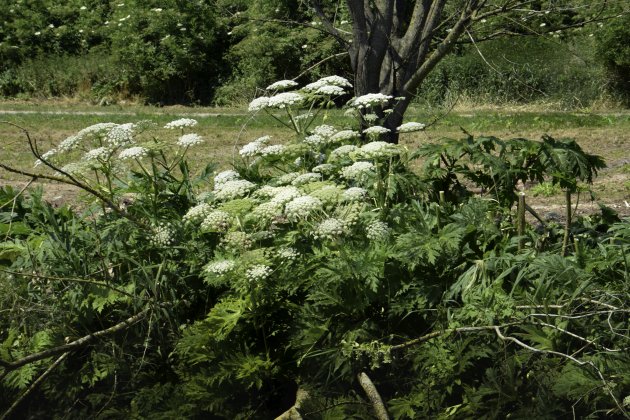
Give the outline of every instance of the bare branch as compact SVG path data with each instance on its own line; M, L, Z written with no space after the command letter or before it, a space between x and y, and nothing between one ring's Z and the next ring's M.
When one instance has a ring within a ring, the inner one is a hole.
M375 411L376 417L379 420L389 420L389 416L386 409L382 399L375 386L371 380L366 373L362 372L358 376L359 383L367 395Z
M299 411L304 403L310 398L310 393L301 387L298 387L296 394L296 399L294 405L287 410L274 420L302 420L302 416Z
M106 329L89 334L67 344L42 351L38 353L32 354L12 362L0 360L0 367L5 368L5 373L31 363L62 353L73 351L86 345L98 338L113 334L130 327L144 319L150 311L150 307L139 313L124 320Z
M67 356L70 352L65 352L42 374L31 384L27 390L23 392L15 402L4 412L0 418L0 420L5 420L9 418L12 413L24 399L34 391L49 375Z

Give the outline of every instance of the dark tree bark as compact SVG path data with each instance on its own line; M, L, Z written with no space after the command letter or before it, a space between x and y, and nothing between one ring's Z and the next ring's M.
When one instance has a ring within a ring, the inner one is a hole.
M532 0L345 0L352 22L352 34L343 33L336 28L332 17L328 16L321 0L309 0L309 4L321 20L326 31L337 39L349 54L354 76L355 97L378 92L395 97L406 98L395 102L392 114L384 115L380 109L375 112L384 119L383 125L391 131L388 141L395 143L399 140L395 130L402 123L404 115L412 99L426 78L439 62L452 51L455 46L471 28L474 23L532 6ZM523 34L508 33L504 30L499 30L495 33L485 34L483 39L491 39L499 36Z

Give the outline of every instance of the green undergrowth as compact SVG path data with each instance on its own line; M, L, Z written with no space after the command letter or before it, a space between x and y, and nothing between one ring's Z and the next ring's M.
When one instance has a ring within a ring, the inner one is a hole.
M289 95L258 99L249 106L261 125L282 124L285 134L250 138L238 146L231 169L221 170L202 153L204 124L185 117L173 121L96 124L80 130L53 146L34 151L35 168L0 159L3 168L71 185L85 194L83 207L50 206L39 191L0 188L0 408L16 417L273 418L298 414L304 418L368 418L385 409L393 418L587 418L627 416L630 403L629 308L630 223L602 204L600 213L576 217L571 200L605 168L602 157L584 150L576 141L544 135L538 140L465 134L415 147L404 146L406 137L421 135L425 124L412 121L398 128L401 144L385 143L377 114L392 104L393 97L358 98L347 111L357 119L337 126L312 115L329 97L295 88ZM531 225L519 186L527 182L548 182L565 193L567 219L540 219ZM332 77L325 82L346 89L349 82ZM191 171L191 159L205 162L201 170ZM370 120L370 127L359 133L359 120ZM382 407L372 397L379 394Z

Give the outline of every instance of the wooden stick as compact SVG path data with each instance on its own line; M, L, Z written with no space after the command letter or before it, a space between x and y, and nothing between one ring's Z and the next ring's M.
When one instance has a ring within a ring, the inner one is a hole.
M359 383L367 395L375 411L376 417L379 420L390 420L385 406L380 395L377 390L373 383L366 373L361 372L358 376Z

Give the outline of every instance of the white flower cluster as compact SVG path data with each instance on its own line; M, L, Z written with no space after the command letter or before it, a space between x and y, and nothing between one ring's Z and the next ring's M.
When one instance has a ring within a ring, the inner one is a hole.
M322 201L322 205L328 206L336 204L339 200L342 193L342 190L338 187L334 185L327 185L310 193L314 197Z
M227 170L219 173L214 177L214 181L215 189L219 186L225 184L226 182L240 179L240 177L239 173L233 170Z
M170 122L165 125L164 128L167 129L182 129L188 127L193 127L197 125L198 123L195 119L187 118L182 118Z
M340 96L345 94L346 92L342 87L331 85L323 85L316 90L315 93L318 94L333 96Z
M77 137L82 138L86 136L93 135L99 135L106 134L113 128L118 125L114 123L98 123L91 126L85 128L81 130L77 133Z
M239 154L243 157L252 157L257 155L261 153L261 152L265 147L269 141L271 137L269 136L263 136L249 143L244 146L239 150Z
M415 122L408 122L401 125L397 128L397 132L402 133L407 133L412 132L419 131L423 130L426 126L426 125L421 123Z
M269 98L267 102L267 107L276 108L282 109L293 105L300 104L304 98L301 94L293 92L283 92L285 93L280 93Z
M332 173L335 169L335 166L331 164L325 163L327 164L321 164L316 166L312 168L312 171L316 173L328 174Z
M368 239L376 241L381 241L387 239L390 233L390 229L386 223L381 221L372 221L366 228L366 235Z
M217 261L208 263L204 268L204 271L209 274L212 274L220 276L224 275L235 269L236 265L235 261L231 260L223 260L221 261Z
M342 130L333 135L330 139L330 142L340 142L347 141L355 139L359 137L359 133L355 131L351 130Z
M304 143L305 143L312 147L316 148L324 145L327 143L327 139L321 136L316 134L312 134L304 138Z
M351 187L347 189L346 189L343 194L343 198L347 201L360 201L364 199L367 195L367 190L364 189L359 187Z
M227 249L236 251L241 250L245 250L251 248L252 242L247 233L239 231L233 231L226 234L221 241L221 245Z
M57 150L60 152L67 152L76 148L81 141L82 140L82 136L78 135L73 135L65 139L58 145Z
M134 123L127 123L125 124L116 125L110 129L106 136L106 139L109 144L116 147L125 145L129 144L133 142L133 135Z
M230 200L242 197L246 195L253 190L257 186L248 180L236 180L228 181L219 185L215 185L214 193L217 200Z
M296 187L292 186L286 186L284 187L278 187L271 200L271 202L279 205L283 205L297 198L302 196L302 194Z
M313 134L318 135L325 138L329 138L335 134L336 133L336 129L332 126L324 124L317 126L313 129Z
M148 155L148 151L146 148L138 146L134 146L121 151L118 157L122 160L131 159L140 159Z
M349 154L358 150L358 147L353 145L344 145L334 149L330 154L330 158L328 159L333 161L336 160L340 158L347 157Z
M271 275L273 271L269 266L260 264L261 265L256 265L247 270L246 275L247 279L251 282L258 282L267 279Z
M295 220L302 218L306 218L312 213L318 210L320 210L323 206L322 202L318 199L308 195L298 197L287 203L285 207L285 213L289 219Z
M254 209L252 213L256 217L266 221L271 220L281 215L282 215L282 204L277 202L269 201L271 202L266 202L261 204Z
M310 183L320 181L322 178L321 174L312 172L308 173L305 173L298 176L290 183L294 186L299 186Z
M111 152L110 148L104 147L100 147L90 150L84 154L82 160L87 162L97 160L107 160Z
M313 232L314 239L324 239L333 240L343 235L345 229L345 225L343 221L335 218L328 218L323 221L317 226Z
M266 88L267 91L273 91L284 90L298 86L298 83L292 80L282 80L273 83Z
M389 157L400 154L401 152L400 148L396 144L389 143L382 141L375 141L366 144L361 147L358 153L361 156L365 158L376 158Z
M291 247L283 247L279 249L278 249L276 253L277 257L282 260L285 261L292 261L296 260L299 256L299 252L295 249Z
M152 229L153 230L153 234L150 239L151 244L155 246L159 246L164 247L173 244L175 241L174 232L171 226L167 225L169 224L162 223Z
M334 75L330 76L328 76L320 79L319 81L330 85L344 87L352 88L352 84L346 79L340 76Z
M226 212L219 210L214 210L208 213L201 224L201 228L204 230L219 231L224 231L228 229L231 223L231 216Z
M204 203L200 203L195 206L191 207L183 217L183 221L194 223L204 220L212 210L211 204Z
M391 132L391 130L387 128L381 126L375 125L364 130L363 133L367 135L373 135L377 136Z
M265 147L260 150L260 154L263 156L278 156L282 155L285 151L286 149L284 145L279 144L277 145L270 145Z
M278 185L286 185L292 183L292 181L300 175L300 173L296 172L291 172L283 175L275 179L275 184Z
M185 134L180 137L177 142L177 146L178 145L182 147L188 147L200 144L204 141L202 137L197 134L193 133L188 133L190 134Z
M267 107L268 107L269 101L270 98L266 96L262 96L251 101L248 107L249 112L254 112L259 111Z
M72 162L62 167L61 170L62 171L66 173L74 175L83 173L87 169L86 165L82 162Z
M368 113L363 115L363 118L366 122L371 123L372 123L378 120L379 119L378 115L377 115L373 113Z
M388 103L392 99L392 95L385 95L381 93L369 93L355 98L350 101L350 105L356 108L361 109L370 108L384 105Z
M365 175L372 173L374 169L374 164L370 162L364 161L358 161L349 166L343 168L341 172L343 177L349 179L357 179Z

